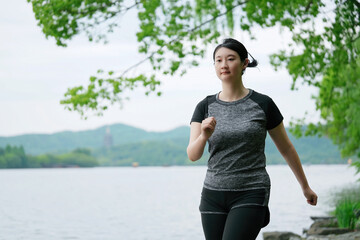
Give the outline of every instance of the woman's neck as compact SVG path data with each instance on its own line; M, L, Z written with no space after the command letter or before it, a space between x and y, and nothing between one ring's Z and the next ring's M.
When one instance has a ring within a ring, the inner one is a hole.
M222 86L222 90L219 95L219 99L223 101L230 102L238 100L244 98L249 92L249 90L243 86L242 81L240 81L236 84L227 84L223 83Z

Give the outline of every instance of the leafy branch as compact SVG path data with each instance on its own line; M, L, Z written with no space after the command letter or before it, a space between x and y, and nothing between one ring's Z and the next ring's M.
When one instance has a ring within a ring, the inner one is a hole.
M172 64L167 68L162 71L163 76L169 74L173 75L179 70L178 68L182 62L179 59L181 59L180 52L171 48L181 43L181 41L188 35L182 35L167 42L163 42L158 48L157 50L151 52L147 57L126 69L122 73L118 73L119 77L112 77L115 75L114 71L108 72L107 76L100 77L98 76L90 76L90 83L87 88L82 86L70 88L68 90L65 94L66 99L61 100L61 104L65 105L66 109L72 111L76 111L80 113L82 117L87 118L86 114L91 110L96 112L96 115L102 116L104 110L108 110L108 104L120 103L121 105L125 98L120 95L128 89L132 90L141 85L146 88L145 94L148 95L152 92L155 92L161 82L157 79L155 73L148 77L143 74L135 77L126 77L127 73L131 70L148 61L152 61L152 65L163 61L162 55L165 53L164 48L175 51L178 56L178 60L171 60ZM227 14L237 7L239 7L247 2L241 2L234 6L232 6L225 11L220 13L213 17L201 23L190 29L184 31L190 34L195 32L204 26ZM197 66L197 62L193 60L187 66ZM107 74L102 70L98 70L98 74L105 75ZM157 66L153 70L161 70L161 66ZM156 94L161 97L161 92L157 90ZM181 74L185 74L186 70L183 70ZM192 51L193 56L197 54ZM204 51L202 51L200 55L202 56Z
M277 26L291 30L292 40L287 49L282 50L270 56L270 61L276 70L282 66L287 69L293 80L292 89L297 89L296 84L300 81L319 90L317 95L313 96L316 107L321 116L321 123L311 123L305 131L301 128L294 128L298 135L326 135L341 148L343 156L349 156L356 153L360 156L360 102L359 77L360 27L359 0L336 0L332 2L321 0L288 0L284 1L272 0L261 1L227 0L135 0L131 6L125 6L124 0L27 0L32 3L36 19L46 37L53 37L59 46L63 46L76 35L85 32L90 40L99 41L106 38L106 34L113 32L118 23L116 18L131 10L137 10L139 31L135 34L139 45L138 52L145 55L144 59L120 72L98 70L97 76L92 76L88 85L69 88L61 102L67 110L78 111L84 118L91 111L95 111L97 115L103 114L110 104L122 103L127 92L141 86L145 89L145 94L155 93L161 95L159 88L161 76L183 75L189 67L193 67L199 64L198 60L204 57L207 45L217 42L221 35L232 35L235 26L253 36L253 27L267 28ZM145 62L149 62L152 69L149 73L132 76L129 72ZM106 33L96 32L96 28L107 24Z

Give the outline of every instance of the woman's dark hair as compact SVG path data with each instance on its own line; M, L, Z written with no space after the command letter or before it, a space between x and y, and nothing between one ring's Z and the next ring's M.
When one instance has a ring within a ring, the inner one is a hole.
M252 61L248 63L248 67L256 67L258 64L257 60L254 59L250 53L248 53L244 45L235 39L229 38L223 40L223 43L219 44L215 49L213 53L213 60L215 60L215 54L219 48L224 47L225 47L234 51L237 52L240 57L241 61L245 61L246 58L248 58L248 54L251 56L252 60Z

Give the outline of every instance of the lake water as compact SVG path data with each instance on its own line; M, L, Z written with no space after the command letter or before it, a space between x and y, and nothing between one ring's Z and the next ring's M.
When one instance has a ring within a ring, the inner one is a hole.
M191 240L204 239L201 227L200 216L198 208L206 167L145 167L131 168L124 167L118 168L60 169L34 169L0 170L0 240L30 239L39 240L73 239L90 240L166 240L187 239ZM314 207L307 204L299 186L289 167L285 165L267 166L272 183L272 189L270 199L271 222L263 231L290 231L301 234L303 229L309 227L311 223L310 216L326 215L331 208L329 200L330 193L341 187L353 184L359 176L354 175L356 169L343 165L319 165L303 166L310 184L319 196L318 206ZM262 239L260 234L258 240Z

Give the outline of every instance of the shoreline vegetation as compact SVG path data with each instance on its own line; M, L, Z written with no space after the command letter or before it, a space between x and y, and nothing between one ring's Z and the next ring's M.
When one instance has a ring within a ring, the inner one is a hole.
M56 154L44 154L36 156L28 155L25 152L24 148L21 145L20 147L7 145L4 149L0 147L0 169L29 168L60 168L83 167L93 167L98 166L98 162L96 158L92 156L90 150L86 149L75 149L74 151L67 153L55 155Z
M168 167L171 166L205 166L208 158L208 153L204 153L204 156L196 162L191 162L187 157L184 148L177 146L176 149L170 149L159 143L144 142L137 145L124 146L111 148L103 148L95 150L84 148L78 148L66 153L47 153L34 156L26 153L23 146L14 146L8 145L4 148L0 147L0 169L27 168L66 168L89 167L133 167L156 166ZM308 160L302 165L335 164L341 164L356 165L358 161L352 163L351 159L347 161L341 159L338 161L314 161ZM267 165L277 165L286 164L286 161L279 161L277 157L269 158L267 155Z

